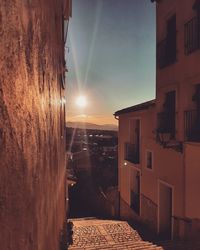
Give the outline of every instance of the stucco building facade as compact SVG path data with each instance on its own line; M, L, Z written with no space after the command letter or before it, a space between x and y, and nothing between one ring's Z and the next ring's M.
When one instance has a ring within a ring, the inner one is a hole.
M58 250L61 231L66 218L66 195L65 133L65 84L64 80L65 68L64 47L66 26L71 12L71 0L44 0L40 1L2 0L0 6L0 96L0 248L4 250L12 249L19 250Z
M200 160L200 101L200 73L199 69L200 57L200 1L174 0L156 0L156 5L157 33L156 31L157 49L156 86L156 99L118 111L114 114L119 118L119 188L121 200L121 216L141 220L164 239L175 238L198 238L200 223L199 180L200 176L199 164Z

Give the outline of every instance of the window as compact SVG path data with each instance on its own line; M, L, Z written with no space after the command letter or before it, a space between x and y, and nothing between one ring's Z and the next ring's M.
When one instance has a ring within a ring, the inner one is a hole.
M166 133L170 133L170 139L175 139L176 125L176 92L174 91L169 91L171 92L167 92L165 98L165 102L163 106L163 112L157 114L157 121L158 125L157 130L159 132Z
M194 17L186 23L184 28L185 30L185 42L184 40L185 46L185 54L187 55L195 51L200 48L200 40L199 42L200 35L200 31L198 22L198 18L196 17Z
M170 64L174 62L175 62L176 58L176 15L173 15L167 22L167 31L166 44L167 58L167 62Z
M152 170L153 168L153 155L152 151L147 150L146 153L146 166L147 168Z
M175 62L176 60L176 15L173 15L167 22L166 32L166 36L157 46L157 61L159 68L163 68Z
M192 99L194 102L196 107L195 108L190 110L186 110L184 113L184 124L185 136L185 140L188 141L200 142L200 84L197 84L195 87L195 93L192 98Z
M200 49L200 1L198 0L196 0L193 6L193 10L196 11L196 15L190 20L185 24L184 29L184 36L185 54L187 55L199 49Z
M135 164L139 164L140 162L140 120L138 119L132 119L130 122L130 137L129 142L125 143L125 160L127 160Z

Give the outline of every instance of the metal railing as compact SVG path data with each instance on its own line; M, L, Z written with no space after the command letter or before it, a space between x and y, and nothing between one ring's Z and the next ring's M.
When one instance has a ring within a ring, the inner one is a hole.
M187 22L184 26L184 39L185 53L186 55L191 53L197 50L198 49L200 49L200 25L199 18L197 17L193 17L192 19Z
M176 36L174 37L168 37L164 39L157 44L157 66L162 69L163 68L167 66L176 62Z
M198 114L197 110L188 110L184 112L184 124L185 140L188 141L200 142L200 114Z
M125 160L129 161L130 162L135 164L139 164L140 160L139 157L140 159L139 154L139 145L137 145L130 143L125 143Z
M167 57L166 50L166 39L165 39L161 41L160 41L157 46L157 64L159 68L165 68L163 67L167 66L166 57Z

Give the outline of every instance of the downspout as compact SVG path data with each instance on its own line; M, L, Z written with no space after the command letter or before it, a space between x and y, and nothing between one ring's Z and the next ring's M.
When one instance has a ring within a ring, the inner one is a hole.
M121 198L120 194L119 181L119 175L118 177L118 217L120 218L121 217L120 214L120 196ZM114 118L119 121L119 115L118 117L115 113L114 115ZM119 128L118 130L118 146L119 144ZM118 156L119 154L119 146L118 148ZM118 175L119 173L119 166L118 168Z
M186 217L186 156L185 151L186 153L186 147L184 142L183 147L183 217Z

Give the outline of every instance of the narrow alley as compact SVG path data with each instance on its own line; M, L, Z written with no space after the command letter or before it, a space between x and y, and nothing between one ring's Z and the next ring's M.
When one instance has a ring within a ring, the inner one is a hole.
M200 80L200 0L0 0L0 246L0 250L200 250Z

